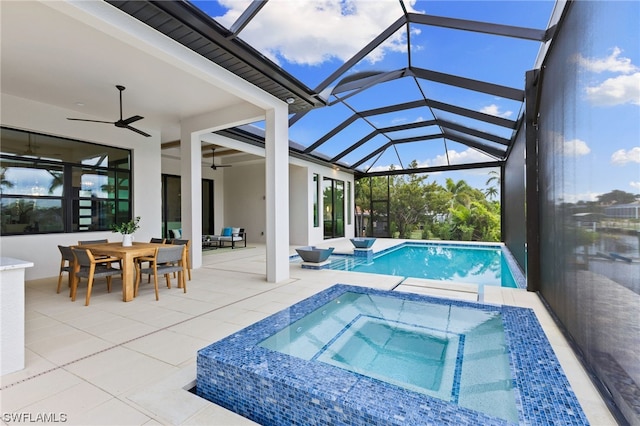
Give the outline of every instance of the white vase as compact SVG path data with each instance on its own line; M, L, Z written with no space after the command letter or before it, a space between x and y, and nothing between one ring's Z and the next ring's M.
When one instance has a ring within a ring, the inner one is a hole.
M132 246L133 239L133 235L131 234L123 234L123 239L122 246L124 247L128 247Z

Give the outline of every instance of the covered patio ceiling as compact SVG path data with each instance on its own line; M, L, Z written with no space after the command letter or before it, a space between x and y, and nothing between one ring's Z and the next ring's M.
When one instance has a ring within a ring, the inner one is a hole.
M158 2L109 0L110 3L275 95L290 102L290 150L293 154L353 171L357 175L382 175L391 173L424 172L500 166L509 154L523 112L525 71L533 68L539 49L553 37L555 28L547 28L554 2L502 1L480 2L484 10L481 17L470 16L469 3L456 1L443 2L394 0L324 4L310 1L302 5L285 2L256 0L249 2L198 1ZM336 29L334 20L305 22L319 7L324 17L344 20L344 26L362 21L362 32L373 35L356 43L346 43L353 51L333 55L314 64L293 56L283 40L291 37L307 41L307 49L322 49L319 43L332 41L327 34ZM225 131L224 135L258 145L261 140L261 123ZM363 21L370 16L378 17L376 25ZM281 38L270 44L263 39ZM332 16L332 5L340 9ZM269 31L277 25L277 35Z

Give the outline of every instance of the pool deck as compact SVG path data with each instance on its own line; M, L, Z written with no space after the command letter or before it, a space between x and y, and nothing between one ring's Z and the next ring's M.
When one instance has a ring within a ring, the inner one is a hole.
M107 293L103 280L99 280L94 287L89 308L82 303L85 286L79 289L78 301L71 303L65 290L56 295L57 277L28 281L26 287L26 369L0 377L0 405L3 423L10 424L9 416L64 414L69 425L249 425L253 422L206 401L187 391L195 384L197 350L337 283L366 286L386 290L396 287L400 281L399 277L329 270L308 270L292 264L290 280L275 284L265 282L265 246L250 244L251 248L204 253L202 269L194 270L186 295L176 288L160 287L160 300L156 303L152 285L141 284L139 296L131 302L121 303L120 281L115 279L112 293ZM485 292L483 302L533 308L590 423L594 425L616 425L615 421L563 336L535 293L497 287ZM346 240L321 244L337 248L335 253L349 253L352 249L351 242ZM399 240L378 239L372 248L376 251L398 244Z

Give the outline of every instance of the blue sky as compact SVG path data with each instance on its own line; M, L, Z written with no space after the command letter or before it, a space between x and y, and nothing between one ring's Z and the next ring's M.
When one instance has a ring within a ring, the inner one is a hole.
M616 16L615 8L610 8L612 16L602 16L602 31L616 34L609 37L593 37L588 56L577 52L573 58L579 73L577 95L581 104L591 112L581 116L596 115L603 124L583 123L571 134L553 135L559 142L560 155L575 157L577 176L572 200L594 200L597 195L615 189L640 193L640 142L627 135L638 135L640 98L640 59L637 28L632 28L634 16ZM241 33L240 37L312 89L403 14L398 0L314 1L270 0ZM524 90L524 73L533 67L540 45L536 42L453 30L445 28L411 24L408 34L403 26L349 72L397 70L408 66L407 37L410 41L411 64L416 67L516 88ZM360 110L419 99L420 90L429 98L513 120L519 117L522 107L519 102L423 80L405 78L378 85L345 101L350 107L340 104L314 111L290 127L290 139L305 146L310 145L352 114L351 107ZM408 12L545 30L555 2L544 1L405 1ZM398 145L364 164L372 170L386 170L392 163L395 168L406 167L411 160L417 160L420 166L471 163L491 159L478 151L457 143L441 140ZM433 119L432 110L423 108L370 117L371 123L358 121L320 147L319 153L332 157L370 132L373 126L387 126ZM244 0L192 1L225 27L230 27L251 2ZM511 138L511 130L439 111L437 117L507 138ZM484 188L487 170L429 175L440 182L446 177L462 179L479 188ZM350 165L389 140L379 136L341 160ZM588 174L604 161L616 172L603 179ZM620 121L621 116L628 117L627 126L609 126L603 123ZM411 137L416 130L398 134L393 137ZM439 130L434 126L425 131L435 133ZM610 22L620 23L611 28Z

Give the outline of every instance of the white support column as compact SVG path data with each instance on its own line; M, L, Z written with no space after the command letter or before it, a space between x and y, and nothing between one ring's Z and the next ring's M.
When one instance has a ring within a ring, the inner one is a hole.
M181 132L181 221L184 238L191 240L191 247L190 251L191 261L191 266L195 269L201 267L202 263L202 243L201 239L202 231L202 192L201 145L199 134L192 132L190 126L183 126Z
M288 124L287 107L283 103L283 106L272 109L266 111L265 145L266 153L265 161L266 165L266 265L268 282L278 282L289 279L289 201Z

